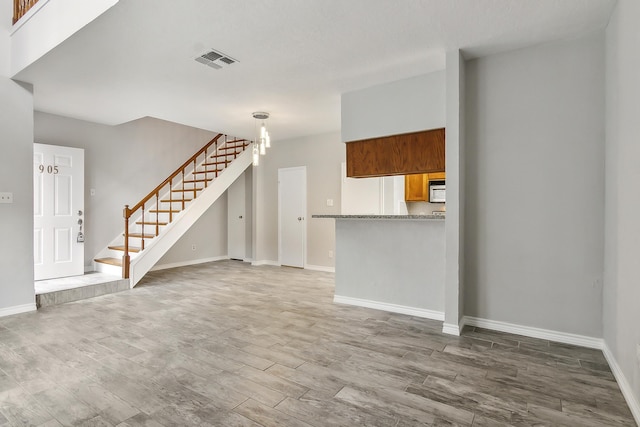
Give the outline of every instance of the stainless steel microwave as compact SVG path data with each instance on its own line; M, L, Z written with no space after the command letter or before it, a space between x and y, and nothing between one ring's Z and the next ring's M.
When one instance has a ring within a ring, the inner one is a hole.
M445 182L442 181L430 183L429 188L429 201L432 203L446 203L446 187Z

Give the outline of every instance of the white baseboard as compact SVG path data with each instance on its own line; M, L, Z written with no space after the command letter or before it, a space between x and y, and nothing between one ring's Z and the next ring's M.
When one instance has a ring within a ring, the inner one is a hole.
M396 313L403 314L440 321L444 321L444 313L437 311L419 308L405 306L387 303L368 300L350 297L335 295L334 298L334 303L358 306Z
M464 317L459 321L459 324L443 323L443 328L442 332L446 334L458 336L460 336L461 332L463 329L466 323L466 317L462 316Z
M504 322L467 316L463 317L462 324L515 334L557 342L602 350L603 348L603 339L597 338L574 334L520 325Z
M279 262L270 260L254 260L256 261L252 261L251 264L253 266L260 266L265 265L276 266L280 267L281 265Z
M443 327L442 332L445 334L460 336L460 332L462 328L458 325L457 324L443 323Z
M603 353L613 373L616 380L627 403L637 424L640 426L640 403L635 396L632 388L625 376L608 346L605 341L603 348Z
M335 273L335 267L324 266L305 264L304 268L309 270L325 272Z
M4 308L0 308L0 317L3 317L18 314L34 311L38 310L37 309L35 302L33 303L15 306Z
M150 271L155 271L173 268L199 264L211 262L225 260L229 260L229 257L225 255L223 256L213 257L186 261L159 265L155 265Z

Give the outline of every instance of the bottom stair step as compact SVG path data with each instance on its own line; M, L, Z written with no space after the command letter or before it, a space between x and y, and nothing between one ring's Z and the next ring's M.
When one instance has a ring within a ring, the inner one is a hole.
M117 266L121 267L122 265L122 261L121 259L113 258L100 258L93 260L96 262L105 264Z
M130 281L117 276L101 273L90 273L82 276L78 276L47 280L35 282L36 304L38 308L48 306L86 299L107 294L123 291L130 289Z

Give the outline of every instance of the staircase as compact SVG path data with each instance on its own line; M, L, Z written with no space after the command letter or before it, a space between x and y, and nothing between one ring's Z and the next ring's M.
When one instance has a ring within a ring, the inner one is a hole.
M252 151L247 149L253 142L243 139L230 138L225 135L219 134L132 208L126 205L124 209L124 232L118 236L94 258L94 267L96 271L118 275L130 280L130 286L134 287L142 278L161 258L252 163Z

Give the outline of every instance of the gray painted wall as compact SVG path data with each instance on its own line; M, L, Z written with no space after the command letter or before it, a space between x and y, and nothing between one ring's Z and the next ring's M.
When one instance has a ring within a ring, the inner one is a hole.
M340 182L341 162L345 162L345 148L340 139L340 134L336 132L291 140L272 142L272 148L260 159L261 163L254 171L257 181L256 206L254 210L256 216L256 261L278 262L278 192L277 177L279 168L307 166L307 264L314 266L334 267L334 259L328 256L329 251L335 250L335 231L332 219L312 219L311 214L340 214ZM326 199L333 199L334 203L333 207L326 206Z
M640 201L638 190L640 179L640 145L638 141L640 130L639 112L640 88L640 52L638 48L640 40L637 24L640 19L640 3L635 0L619 0L606 32L607 60L606 161L605 246L605 264L603 313L605 342L619 365L634 395L637 409L640 401L640 372L636 346L640 344L640 293L638 263L640 256L638 237L640 233Z
M31 87L19 85L8 78L10 53L9 32L11 27L13 8L12 2L0 2L0 192L12 192L14 196L14 204L0 204L0 269L3 273L0 277L0 313L11 313L10 307L23 310L35 307L35 299L33 279L33 154L33 92Z
M24 306L35 303L33 275L33 99L31 87L24 87L0 75L0 192L13 192L14 204L0 204L0 269L3 273L0 277L0 314L5 308Z
M40 143L85 148L85 198L86 224L85 265L90 266L94 256L123 230L122 210L125 204L132 205L136 203L213 137L214 133L152 118L144 118L117 126L108 126L44 113L35 112L35 141ZM203 259L226 255L226 233L217 233L222 223L226 229L226 199L217 201L204 220L198 221L188 234L168 252L160 263ZM204 235L214 240L208 243L197 244ZM196 243L197 251L190 250L192 243ZM96 196L89 196L92 188L96 190Z
M13 7L13 2L0 2L0 76L7 77L10 75L10 32L12 27Z
M186 263L213 258L226 257L228 251L227 243L228 239L227 228L227 193L225 192L196 222L174 245L157 263L155 267L161 267L174 264ZM196 251L192 250L192 245L196 245Z
M336 230L340 237L337 242L336 253L336 295L383 303L442 312L444 311L445 252L445 237L444 220L376 220L336 219Z
M445 225L446 237L446 261L445 310L445 318L443 330L448 333L459 334L459 327L464 311L464 224L466 200L465 195L465 119L464 115L465 105L465 61L460 50L446 52L446 164L447 180L446 221Z
M446 86L444 70L397 81L343 94L341 98L341 137L343 142L445 127Z
M467 123L465 273L465 315L593 337L602 337L602 295L604 203L604 38L601 32L575 40L552 43L470 61L466 69Z

